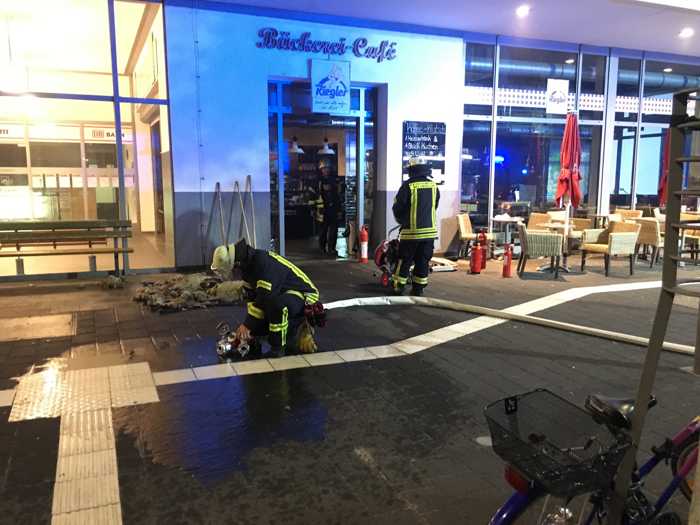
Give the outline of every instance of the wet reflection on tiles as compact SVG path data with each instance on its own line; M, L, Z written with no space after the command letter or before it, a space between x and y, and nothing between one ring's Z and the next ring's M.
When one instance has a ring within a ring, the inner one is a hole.
M126 410L114 409L114 425L119 449L127 448L138 450L140 458L161 465L183 469L190 473L202 484L214 483L245 467L248 454L254 449L273 447L276 443L292 441L302 442L323 440L325 433L327 411L323 404L306 390L302 378L294 374L278 373L204 381L159 387L160 404ZM129 458L130 453L120 453L120 469L128 470L130 465L121 463L121 457Z

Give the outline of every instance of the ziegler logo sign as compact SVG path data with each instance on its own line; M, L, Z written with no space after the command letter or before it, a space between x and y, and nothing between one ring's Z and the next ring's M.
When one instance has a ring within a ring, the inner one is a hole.
M312 110L316 113L324 113L341 115L350 113L350 62L317 60L312 60L311 77L313 87L312 96Z
M256 43L256 47L263 49L275 49L283 51L288 51L327 55L343 56L350 52L356 57L374 60L379 63L394 60L397 56L396 42L384 40L377 45L370 45L368 40L362 37L356 38L351 44L343 36L335 41L325 40L313 40L310 32L305 32L296 37L292 36L290 32L280 31L275 28L262 28L257 33L260 40Z

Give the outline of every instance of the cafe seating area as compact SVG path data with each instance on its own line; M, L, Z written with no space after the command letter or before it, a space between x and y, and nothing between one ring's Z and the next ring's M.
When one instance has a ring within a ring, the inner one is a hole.
M457 216L460 240L459 257L468 259L473 243L486 241L488 257L501 259L506 250L505 246L510 245L517 260L517 272L522 278L527 271L527 262L536 259L548 259L550 264L544 264L536 270L551 272L556 280L562 270L575 273L568 265L571 256L580 256L580 272L595 271L601 267L606 277L611 275L611 265L614 260L625 259L629 262L629 275L633 275L637 264L643 262L652 270L658 265L663 255L665 215L660 208L629 209L617 208L606 214L569 217L566 209L554 209L530 212L525 215L511 216L507 212L493 217L493 232L487 233L486 228L474 228L467 212ZM680 241L682 248L690 253L691 260L696 264L700 258L700 229L686 231ZM680 216L683 221L700 220L700 211L685 210Z

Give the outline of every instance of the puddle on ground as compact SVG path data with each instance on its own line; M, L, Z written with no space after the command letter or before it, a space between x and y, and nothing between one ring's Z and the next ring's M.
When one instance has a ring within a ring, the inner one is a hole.
M239 471L247 470L246 459L256 449L273 447L291 442L303 442L322 441L325 436L328 411L321 401L306 391L303 378L296 374L281 373L244 376L174 385L159 389L160 403L114 410L114 423L120 460L120 470L147 463L186 471L204 485L213 485Z
M0 319L0 341L12 341L63 337L73 335L72 314L58 314L56 315L37 316L31 317L7 318Z

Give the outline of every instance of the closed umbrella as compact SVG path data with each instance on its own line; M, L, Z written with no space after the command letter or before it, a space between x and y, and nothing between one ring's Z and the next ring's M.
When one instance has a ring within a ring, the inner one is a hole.
M582 199L580 184L581 177L580 173L581 151L581 146L577 118L574 113L569 113L567 117L560 153L561 158L560 163L560 173L557 184L557 188L555 198L557 205L561 207L565 205L565 197L568 196L568 201L574 208L578 207Z
M670 129L667 129L664 135L663 143L662 166L662 170L658 188L659 206L664 206L667 199L667 184L670 166Z

